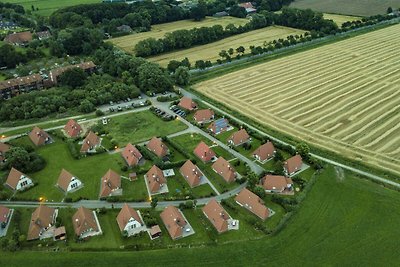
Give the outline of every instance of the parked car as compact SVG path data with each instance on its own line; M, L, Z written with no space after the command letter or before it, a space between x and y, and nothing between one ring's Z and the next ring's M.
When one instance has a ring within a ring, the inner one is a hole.
M117 109L117 111L122 111L122 110L121 106L118 106Z
M109 110L110 112L114 112L114 108L110 107Z

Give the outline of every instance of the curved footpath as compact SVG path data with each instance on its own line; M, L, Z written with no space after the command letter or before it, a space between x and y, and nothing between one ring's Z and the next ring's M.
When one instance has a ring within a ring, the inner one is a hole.
M324 157L311 153L310 154L314 157L322 161L342 168L367 177L373 180L378 182L382 182L400 189L400 183L378 176L369 172L363 171L353 167L346 165ZM262 135L269 136L267 137L276 142L294 147L290 144L274 137L245 122L241 120L222 110L214 105L207 102L199 98L194 94L185 90L182 88L180 88L181 92L186 96L199 100L211 108L227 116L232 118L238 122L244 125L250 129L253 130Z

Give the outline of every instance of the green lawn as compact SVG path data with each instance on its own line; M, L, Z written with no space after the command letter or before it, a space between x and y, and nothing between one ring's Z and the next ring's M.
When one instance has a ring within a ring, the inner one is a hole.
M34 13L32 14L39 14L43 16L48 16L55 11L59 9L64 7L82 4L99 3L102 1L98 0L71 0L67 1L49 0L7 0L7 2L13 3L21 5L25 8L26 11L31 10L32 10L32 4L36 10L32 12Z
M187 126L177 120L167 122L160 119L150 111L144 111L120 116L112 118L109 124L105 128L109 131L109 135L118 142L119 146L124 146L128 143L138 143L149 140L154 136L164 136L187 129Z
M64 168L80 179L84 183L84 187L68 195L74 199L79 197L83 197L91 199L97 199L99 194L100 187L100 179L110 168L119 173L124 174L120 170L124 163L122 158L119 153L110 155L106 153L90 156L77 160L72 157L68 149L67 144L57 138L54 143L38 148L37 152L46 160L47 164L44 169L36 173L28 174L38 185L24 192L16 194L15 199L37 199L42 196L49 201L59 201L63 199L64 193L55 186L62 168Z
M134 252L92 252L63 254L26 252L22 253L4 253L0 261L8 266L42 266L48 264L49 260L58 262L59 264L105 266L115 265L116 260L120 264L129 264L140 261L142 266L152 266L156 265L171 266L255 266L264 265L266 256L270 266L334 266L396 266L400 260L398 249L399 242L396 237L400 235L398 224L400 217L398 210L400 203L400 196L398 192L390 190L369 181L357 178L347 171L344 180L337 179L333 168L329 167L318 179L299 210L288 222L282 231L271 237L267 237L254 241L236 242L224 245L198 248L187 248Z

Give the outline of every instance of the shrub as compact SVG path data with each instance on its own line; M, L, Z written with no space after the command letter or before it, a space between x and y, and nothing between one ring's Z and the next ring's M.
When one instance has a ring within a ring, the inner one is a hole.
M95 113L97 117L98 116L99 117L104 115L104 112L102 110L98 109L97 109Z

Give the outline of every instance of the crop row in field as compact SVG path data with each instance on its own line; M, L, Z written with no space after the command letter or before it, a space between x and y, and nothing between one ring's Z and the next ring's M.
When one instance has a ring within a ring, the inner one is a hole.
M400 25L396 25L381 30L359 36L343 41L258 65L244 70L228 74L218 78L204 82L196 86L197 90L241 112L255 120L285 133L346 156L400 174L400 100L398 86L400 79L400 56L397 52L400 39L397 35Z

